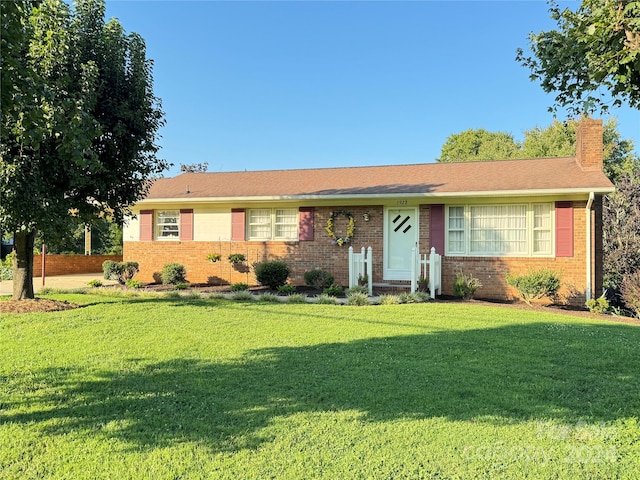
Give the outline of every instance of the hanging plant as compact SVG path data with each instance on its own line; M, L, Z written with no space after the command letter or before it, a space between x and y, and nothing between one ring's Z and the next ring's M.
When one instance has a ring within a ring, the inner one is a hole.
M221 255L217 253L212 253L207 255L207 260L212 263L214 263L220 260L221 259Z
M345 244L345 243L349 243L354 234L355 228L355 221L351 213L343 210L332 212L327 222L326 231L333 241L332 243L341 246ZM341 215L345 216L348 220L348 225L346 233L344 236L337 236L334 230L335 226L335 222L336 218Z

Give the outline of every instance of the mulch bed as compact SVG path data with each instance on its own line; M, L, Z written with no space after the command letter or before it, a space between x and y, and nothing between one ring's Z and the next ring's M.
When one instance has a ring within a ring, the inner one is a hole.
M35 299L13 300L4 301L0 302L0 313L20 313L43 312L61 311L74 309L80 307L80 305L64 301L60 301L40 298Z

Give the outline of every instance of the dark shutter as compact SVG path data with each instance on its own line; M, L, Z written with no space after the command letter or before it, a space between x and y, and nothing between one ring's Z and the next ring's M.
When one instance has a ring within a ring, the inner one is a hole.
M429 227L430 243L430 247L435 247L437 253L443 255L445 251L445 209L444 205L431 205L430 210L430 223Z
M153 210L141 210L139 216L140 237L140 241L149 241L153 240Z
M299 241L314 241L314 207L299 207Z
M573 246L574 242L573 223L573 206L572 202L556 202L555 207L555 219L556 253L556 257L573 257Z

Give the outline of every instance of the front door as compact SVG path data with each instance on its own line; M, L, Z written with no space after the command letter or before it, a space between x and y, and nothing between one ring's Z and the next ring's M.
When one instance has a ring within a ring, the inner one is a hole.
M384 234L385 240L384 265L384 280L411 280L411 253L413 248L417 247L418 237L418 213L416 208L388 208L385 212L385 230Z

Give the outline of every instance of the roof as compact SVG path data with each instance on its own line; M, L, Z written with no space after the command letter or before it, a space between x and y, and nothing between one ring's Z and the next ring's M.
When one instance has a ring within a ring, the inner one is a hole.
M558 158L450 163L436 163L335 168L278 170L206 173L187 173L171 178L163 178L155 181L145 201L180 199L202 200L265 199L300 199L344 197L367 198L386 196L479 196L589 193L608 193L614 190L613 185L601 170L589 171L582 169L573 157Z

